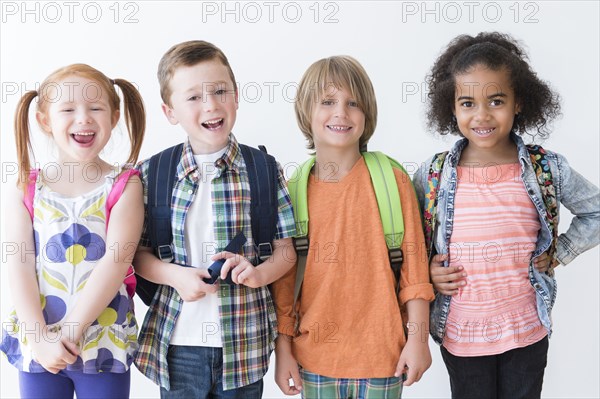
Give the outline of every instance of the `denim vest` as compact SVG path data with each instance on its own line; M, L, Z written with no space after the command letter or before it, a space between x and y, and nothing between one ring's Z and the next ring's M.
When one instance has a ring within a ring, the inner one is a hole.
M600 238L600 193L597 187L571 168L564 157L559 154L546 150L548 163L545 167L550 168L556 193L557 202L565 206L574 216L567 232L559 235L555 257L561 264L566 265L583 252L599 244ZM556 298L556 281L554 277L537 271L533 265L533 260L548 249L552 239L540 188L527 150L520 136L512 134L512 138L518 147L518 156L521 167L521 177L528 194L538 213L541 226L537 239L536 246L529 264L529 280L536 293L537 311L542 324L551 336L552 330L551 311ZM454 221L454 205L457 183L457 167L461 152L468 143L467 138L457 141L446 157L440 179L437 208L437 220L434 227L433 238L436 253L447 254ZM441 344L445 335L446 325L451 300L451 296L436 293L436 297L431 306L430 315L430 332L435 342ZM425 194L429 192L427 185L428 172L433 158L429 158L414 175L413 180L422 212L425 205Z

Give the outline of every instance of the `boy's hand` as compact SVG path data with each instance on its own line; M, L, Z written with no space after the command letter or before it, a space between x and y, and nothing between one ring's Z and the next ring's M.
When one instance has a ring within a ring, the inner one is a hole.
M223 280L227 278L228 273L231 273L231 279L236 284L242 284L251 288L257 288L266 285L263 280L260 268L253 265L244 257L238 254L234 254L226 251L223 251L212 256L211 260L216 261L222 259L226 259L222 267L220 276Z
M52 337L54 333L50 332L47 334L43 334L36 342L31 344L34 359L44 367L48 371L51 373L56 374L61 370L67 367L68 364L73 364L77 359L77 355L69 351L73 348L66 348L61 340L51 340L47 339L48 336Z
M547 251L538 256L534 261L534 267L541 273L545 273L556 267L558 265L558 261L556 259L552 259L549 255Z
M286 395L296 395L302 392L302 383L299 372L298 364L292 353L290 339L289 337L280 335L277 339L275 361L276 359L275 377L275 381L282 392Z
M466 285L466 277L467 275L464 271L462 266L456 266L444 267L442 263L448 259L448 254L439 254L434 255L430 263L430 276L435 290L445 295L455 295L458 293L458 289Z
M394 375L397 377L401 377L405 372L406 378L403 385L405 386L409 386L420 380L426 370L431 366L432 360L428 345L427 338L424 342L420 341L420 336L418 333L416 336L410 337L401 353L400 358L398 362L396 371Z
M207 270L193 267L178 267L173 278L173 282L172 286L176 289L180 296L185 301L190 302L198 300L204 297L208 293L213 293L217 292L217 285L207 284L202 279L211 277Z

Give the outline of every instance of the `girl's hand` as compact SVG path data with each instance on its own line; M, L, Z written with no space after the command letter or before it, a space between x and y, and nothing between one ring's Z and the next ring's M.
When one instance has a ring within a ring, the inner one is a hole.
M444 267L442 263L448 259L448 254L439 254L434 255L430 263L430 272L431 280L436 291L437 291L445 295L454 295L458 294L459 288L466 285L466 277L467 275L462 266L458 266Z
M84 327L74 323L71 323L71 325L64 323L61 332L61 342L66 350L73 355L78 356L80 353L79 346L78 346L82 336L85 329ZM67 328L67 326L70 327L72 328Z
M555 259L552 259L549 255L547 251L536 258L533 263L535 268L541 273L545 273L551 270L557 266L559 262Z
M44 367L48 371L51 373L56 374L61 370L67 367L68 364L74 364L77 358L78 349L75 347L76 354L71 352L73 348L71 343L68 348L63 344L62 339L52 339L56 333L48 332L47 327L44 334L31 345L34 359Z
M236 284L242 284L251 288L257 288L266 285L260 271L260 268L253 265L244 257L238 254L234 254L230 252L224 251L212 256L211 260L216 261L222 259L226 259L222 267L220 276L223 280L227 278L228 273L231 272L231 279Z

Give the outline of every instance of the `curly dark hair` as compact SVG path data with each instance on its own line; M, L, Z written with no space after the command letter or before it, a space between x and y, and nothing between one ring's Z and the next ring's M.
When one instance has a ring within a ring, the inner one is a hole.
M549 135L548 124L560 114L560 100L558 94L553 91L547 83L539 79L527 62L528 57L517 41L508 35L496 32L483 32L475 36L461 35L452 40L436 61L426 79L429 87L427 113L429 130L443 134L451 134L462 135L459 130L453 113L455 98L455 76L465 73L474 66L479 64L495 71L505 68L509 71L510 78L516 101L520 106L520 113L514 119L512 131L521 135L526 133L544 139Z

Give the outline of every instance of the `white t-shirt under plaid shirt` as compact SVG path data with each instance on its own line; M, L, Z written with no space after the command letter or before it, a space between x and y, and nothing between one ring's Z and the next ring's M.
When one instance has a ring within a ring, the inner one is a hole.
M261 379L266 372L277 333L275 310L268 287L255 289L240 285L219 284L221 334L223 349L223 389L228 390L248 385ZM235 137L232 133L225 153L214 163L218 173L212 182L212 206L215 240L220 252L241 229L248 240L241 251L244 257L253 260L256 256L250 221L250 188L246 166ZM135 362L139 370L150 379L166 389L170 389L167 359L167 354L170 338L182 306L182 300L174 288L160 285L159 293L149 308L140 331L139 341L140 347ZM199 176L191 147L188 140L184 145L181 159L177 167L177 175L171 204L172 214L173 249L174 262L184 264L188 263L185 247L185 218L194 196ZM279 174L276 240L291 237L295 234L295 228L292 208L284 177L280 169ZM147 205L147 184L149 159L138 165L144 184L144 201ZM147 226L145 219L140 246L150 247Z

